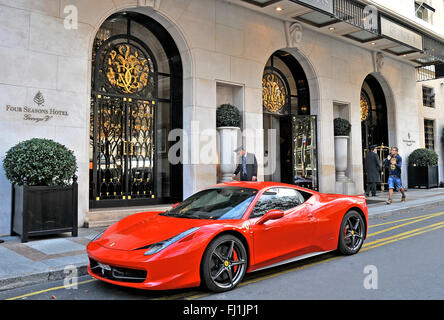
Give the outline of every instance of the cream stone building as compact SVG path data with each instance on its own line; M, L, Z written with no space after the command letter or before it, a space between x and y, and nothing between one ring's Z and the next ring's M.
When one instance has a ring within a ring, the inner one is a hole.
M79 194L78 221L81 226L105 225L143 207L157 207L179 201L195 192L218 182L218 145L216 136L216 108L223 103L233 104L241 110L243 139L247 150L255 153L259 164L258 179L295 183L329 193L363 194L365 181L363 157L370 144L397 145L404 160L416 148L426 146L424 119L433 120L435 145L442 159L440 140L444 120L442 72L438 63L444 62L444 4L442 0L425 1L403 0L225 0L0 0L0 158L11 147L20 141L36 137L50 138L74 150L78 162ZM337 117L345 118L351 123L345 179L337 180L333 119ZM11 219L11 186L0 168L0 234L9 234ZM422 86L434 88L435 108L423 107ZM427 82L416 82L422 67L427 71ZM171 162L171 150L183 161ZM178 154L174 148L179 141L181 148ZM404 184L409 179L403 169Z

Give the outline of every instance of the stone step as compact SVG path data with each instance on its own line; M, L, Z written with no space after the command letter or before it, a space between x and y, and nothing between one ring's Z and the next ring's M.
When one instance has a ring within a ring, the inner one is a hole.
M139 212L154 211L165 211L171 208L172 204L161 204L163 205L158 205L138 207L111 208L92 209L87 213L87 217L85 223L85 228L106 227L128 216Z

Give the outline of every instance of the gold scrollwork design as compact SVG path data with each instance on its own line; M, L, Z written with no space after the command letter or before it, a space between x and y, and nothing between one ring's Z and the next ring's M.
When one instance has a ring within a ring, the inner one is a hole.
M262 93L264 107L271 112L275 113L279 113L283 108L286 104L287 99L286 92L285 88L282 82L277 78L275 74L264 74L262 85L263 89L263 95Z
M122 44L115 47L109 54L107 58L108 70L106 75L108 80L111 85L120 89L124 94L132 94L141 91L148 83L149 72L150 72L148 60L144 57L140 50L135 47L128 44Z
M368 118L369 114L369 103L367 99L363 96L361 94L360 104L361 122L365 121Z

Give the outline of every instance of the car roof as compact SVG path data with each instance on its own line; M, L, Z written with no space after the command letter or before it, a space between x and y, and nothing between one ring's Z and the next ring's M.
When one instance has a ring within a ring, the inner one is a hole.
M312 193L315 193L315 191L304 188L294 185L277 182L269 181L232 181L228 182L221 183L217 184L212 187L223 186L240 187L247 188L251 188L259 190L269 187L289 187L298 189Z

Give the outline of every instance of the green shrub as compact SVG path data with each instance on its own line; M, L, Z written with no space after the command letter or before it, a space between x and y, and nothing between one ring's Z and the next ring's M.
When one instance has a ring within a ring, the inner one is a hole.
M409 165L414 166L424 167L431 166L436 166L438 163L438 157L437 153L433 150L424 148L420 148L415 150L410 154L408 159Z
M341 118L335 118L334 121L334 136L349 136L351 129L351 125L349 121L345 119Z
M240 127L241 123L241 116L240 112L238 108L232 105L228 104L223 104L217 108L216 113L216 126L219 127Z
M23 185L23 179L27 177L27 184L33 186L45 186L68 185L77 170L76 159L73 152L61 144L48 139L41 139L36 138L18 143L7 152L3 164L7 179L14 184Z

